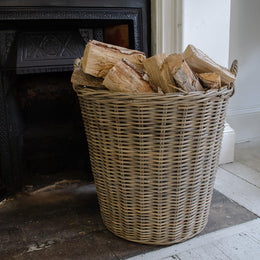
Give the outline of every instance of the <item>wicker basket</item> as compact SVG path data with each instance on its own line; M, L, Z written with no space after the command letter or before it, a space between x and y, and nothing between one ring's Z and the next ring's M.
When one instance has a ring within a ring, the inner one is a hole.
M227 105L233 90L225 87L220 90L213 90L206 92L195 92L187 94L135 94L114 93L103 90L93 90L89 88L77 87L76 91L79 97L84 124L90 151L91 164L96 186L103 221L107 228L116 235L128 240L148 244L171 244L183 241L201 232L207 223L215 176L217 168Z

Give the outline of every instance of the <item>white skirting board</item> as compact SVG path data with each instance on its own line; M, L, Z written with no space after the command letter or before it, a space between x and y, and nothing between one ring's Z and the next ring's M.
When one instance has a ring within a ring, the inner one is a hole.
M225 128L224 128L222 144L220 154L219 164L223 164L232 162L234 161L234 157L235 139L235 131L232 129L228 123L225 123Z
M260 113L259 109L255 109L249 110L250 109L243 111L231 111L227 116L227 120L236 133L236 143L239 143L248 141L254 139L259 139L260 137Z

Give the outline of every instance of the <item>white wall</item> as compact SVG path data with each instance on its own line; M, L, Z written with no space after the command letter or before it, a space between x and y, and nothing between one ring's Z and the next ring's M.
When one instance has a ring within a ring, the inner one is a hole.
M245 141L254 138L260 138L260 56L260 0L231 0L231 13L230 36L230 62L236 58L239 62L239 71L235 86L236 86L236 92L230 101L228 113L228 121L235 130L238 142Z
M183 49L185 49L187 45L191 43L200 49L208 55L215 61L221 65L226 67L228 66L229 52L230 11L230 0L183 0L183 21L182 25L183 29Z

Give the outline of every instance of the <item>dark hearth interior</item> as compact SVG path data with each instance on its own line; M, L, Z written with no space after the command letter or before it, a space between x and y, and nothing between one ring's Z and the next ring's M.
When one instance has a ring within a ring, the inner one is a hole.
M57 1L57 6L49 8L47 1L45 6L38 6L32 1L21 1L18 7L15 0L10 2L15 4L9 7L6 2L0 5L0 37L1 60L0 83L1 128L0 143L1 168L0 173L0 190L15 191L25 185L31 185L42 186L65 178L76 179L92 180L91 171L86 139L81 119L79 104L70 82L74 59L83 55L85 44L92 39L144 51L148 54L149 46L148 32L149 25L147 14L149 10L149 1L106 1L84 1L74 2L73 6L65 6L66 1ZM30 7L24 7L30 3Z
M70 73L66 72L58 73L46 73L18 76L15 85L19 84L19 88L15 88L15 95L21 115L23 126L24 160L24 173L27 178L26 183L30 182L31 177L36 173L45 174L57 173L71 170L89 172L89 168L87 164L87 149L81 122L80 113L77 99L72 89L70 82Z

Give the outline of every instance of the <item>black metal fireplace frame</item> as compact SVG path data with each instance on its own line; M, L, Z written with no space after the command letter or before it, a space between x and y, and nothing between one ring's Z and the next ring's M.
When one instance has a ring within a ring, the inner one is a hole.
M1 30L15 30L21 21L45 21L50 20L57 21L68 20L66 21L83 20L124 20L131 21L133 25L134 37L134 48L143 51L149 56L150 52L150 0L136 0L132 1L124 0L109 0L104 1L100 0L77 0L73 1L65 0L40 0L36 1L30 0L25 0L21 1L15 0L0 1L0 38L1 36ZM21 169L20 164L22 160L21 153L19 146L17 150L17 144L23 141L20 139L15 140L15 126L7 100L8 88L5 84L2 76L9 70L13 70L12 65L5 63L9 54L9 50L10 46L7 46L6 56L1 57L4 61L0 69L0 152L1 162L0 177L6 188L10 191L15 190L19 184L19 177L21 174Z

